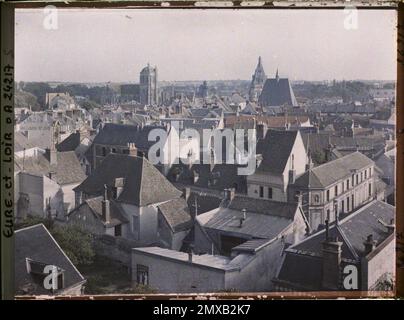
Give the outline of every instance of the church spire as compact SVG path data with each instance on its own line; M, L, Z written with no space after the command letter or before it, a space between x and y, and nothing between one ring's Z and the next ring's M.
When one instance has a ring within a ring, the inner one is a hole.
M276 76L275 77L278 82L279 80L279 76L278 67L276 71Z

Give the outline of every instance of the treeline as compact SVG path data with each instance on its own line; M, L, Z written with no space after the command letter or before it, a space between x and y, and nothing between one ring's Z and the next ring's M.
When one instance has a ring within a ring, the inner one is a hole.
M294 88L295 95L302 98L312 99L321 98L342 98L344 102L361 101L367 101L370 97L370 90L373 86L364 82L358 81L340 81L342 82L333 81L331 85L321 84L317 84L308 82L303 84L295 85ZM390 83L386 83L383 87L387 89L394 88L394 84Z
M107 86L98 86L90 87L80 84L60 84L55 87L51 87L47 82L20 82L18 91L21 99L29 97L35 105L35 108L44 109L46 102L46 93L68 93L72 96L80 96L84 98L80 104L87 108L93 107L103 103L111 101L116 93L114 90ZM32 96L36 98L36 104L32 99ZM31 96L27 96L27 94L33 95Z

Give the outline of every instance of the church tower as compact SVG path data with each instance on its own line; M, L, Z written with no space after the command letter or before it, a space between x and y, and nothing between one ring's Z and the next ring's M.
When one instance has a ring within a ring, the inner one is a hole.
M158 101L158 97L157 74L157 67L151 67L149 63L146 67L141 70L140 75L140 83L139 87L140 93L140 103L143 105L157 105Z
M252 80L250 85L249 94L249 100L254 102L258 101L260 95L264 85L266 78L265 72L263 68L262 63L261 57L258 58L258 63L254 73L252 76Z

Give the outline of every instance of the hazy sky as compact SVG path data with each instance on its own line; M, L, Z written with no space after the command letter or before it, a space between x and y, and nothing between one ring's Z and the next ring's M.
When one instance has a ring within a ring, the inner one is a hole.
M268 76L274 76L277 67L281 75L296 80L352 79L388 80L395 79L396 15L395 10L360 10L358 14L358 29L346 30L343 25L347 14L342 10L161 10L122 9L110 10L80 9L58 10L58 29L46 30L42 24L46 15L42 9L18 9L16 13L16 80L21 81L121 82L125 81L138 82L140 69L149 62L158 67L159 80L197 80L250 79L256 65L258 56L262 56L264 68Z

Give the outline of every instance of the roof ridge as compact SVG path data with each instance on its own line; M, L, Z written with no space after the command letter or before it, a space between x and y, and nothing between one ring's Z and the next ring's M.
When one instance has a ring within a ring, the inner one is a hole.
M349 250L356 260L360 259L359 258L359 256L353 247L348 238L344 232L339 225L335 225L335 227L337 231L341 236L346 244Z

